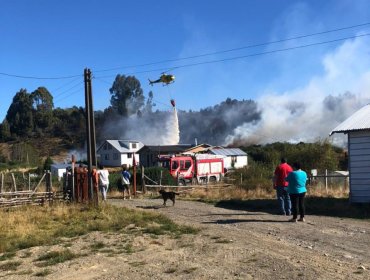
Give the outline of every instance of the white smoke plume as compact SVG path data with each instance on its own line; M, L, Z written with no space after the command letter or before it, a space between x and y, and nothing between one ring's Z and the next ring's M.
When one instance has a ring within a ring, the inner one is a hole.
M112 121L106 123L100 136L100 140L111 139L134 140L139 141L147 145L174 145L179 143L179 124L176 109L169 111L158 111L151 113L144 114L140 116L135 115L128 118L118 118Z
M233 132L226 137L226 144L232 145L239 144L262 144L274 142L311 142L325 139L334 128L357 110L369 102L370 98L370 67L369 50L370 40L366 38L359 38L345 42L332 53L328 54L322 59L323 75L319 77L314 77L303 88L282 92L272 92L264 94L256 101L261 112L261 121L245 123L235 128Z

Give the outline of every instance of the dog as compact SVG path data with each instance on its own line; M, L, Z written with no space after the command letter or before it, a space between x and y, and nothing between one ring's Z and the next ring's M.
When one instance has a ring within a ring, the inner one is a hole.
M166 202L169 198L173 203L173 207L175 205L175 201L176 195L179 195L179 193L175 192L172 191L168 192L164 190L159 190L160 195L161 194L164 201L163 205L166 206Z

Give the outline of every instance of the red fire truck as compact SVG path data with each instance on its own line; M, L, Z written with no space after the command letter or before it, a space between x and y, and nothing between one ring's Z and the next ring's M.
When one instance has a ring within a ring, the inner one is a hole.
M214 155L204 154L200 154L193 156L187 155L165 156L159 158L159 160L162 164L162 167L167 168L170 172L173 177L177 179L179 185L184 185L190 182L203 183L220 181L224 175L224 167L223 158Z

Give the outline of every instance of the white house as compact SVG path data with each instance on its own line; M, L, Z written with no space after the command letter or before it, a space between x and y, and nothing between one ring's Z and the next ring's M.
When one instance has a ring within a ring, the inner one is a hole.
M134 161L133 157L135 157L136 164L139 164L139 154L136 153L145 145L142 143L137 141L125 140L105 140L103 144L97 149L97 153L100 157L100 164L107 166L120 166L124 164L128 166L128 167L132 166Z
M222 156L224 156L224 167L227 169L237 168L241 168L247 166L248 164L248 160L247 153L238 148L229 148L217 147L213 147L208 150L208 153L211 154Z
M350 202L357 203L370 203L370 103L360 109L331 131L330 135L337 133L343 133L348 134L348 155L349 163L348 161L349 170Z

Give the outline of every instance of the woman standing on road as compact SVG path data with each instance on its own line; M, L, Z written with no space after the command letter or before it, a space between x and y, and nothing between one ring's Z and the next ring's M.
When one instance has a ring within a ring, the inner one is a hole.
M288 174L286 180L288 183L288 188L287 190L290 196L292 207L293 218L288 221L297 222L298 210L298 205L299 209L300 217L298 221L304 222L305 221L304 217L305 215L304 198L307 191L306 187L307 175L305 171L301 170L301 166L297 161L293 165L294 171Z

